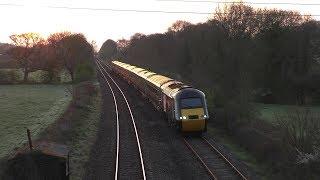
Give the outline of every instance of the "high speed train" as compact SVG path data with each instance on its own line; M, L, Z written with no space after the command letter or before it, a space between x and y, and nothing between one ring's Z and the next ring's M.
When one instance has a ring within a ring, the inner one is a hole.
M205 94L199 90L185 84L181 82L159 74L128 64L117 61L113 61L110 63L112 71L121 76L126 81L131 84L147 98L159 111L163 112L170 126L175 126L180 132L205 132L207 129L207 123L209 118L205 96Z

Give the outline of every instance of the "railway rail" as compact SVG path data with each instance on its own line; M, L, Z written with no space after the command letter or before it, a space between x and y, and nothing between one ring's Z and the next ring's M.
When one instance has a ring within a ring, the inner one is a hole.
M125 95L119 86L106 69L112 68L100 60L96 60L97 66L102 76L108 84L113 96L117 117L117 146L115 168L115 179L125 179L129 177L132 179L146 179L144 164L139 137L135 121L129 104ZM205 168L212 179L218 180L225 179L238 179L247 180L248 178L217 148L204 137L183 137L184 142ZM127 120L131 118L132 127L128 128L129 121ZM130 118L125 117L123 114L130 114ZM113 91L112 85L117 91L118 92ZM131 163L125 163L126 161L131 161ZM119 108L124 108L120 112ZM131 148L136 146L136 150ZM132 163L133 158L136 161ZM122 114L118 113L122 112ZM125 155L130 154L132 155Z
M116 148L114 176L114 180L121 179L125 179L130 178L147 180L146 175L143 156L138 132L134 117L129 103L125 95L122 90L105 68L109 68L98 59L95 62L102 77L104 79L112 94L115 106L116 120ZM128 120L128 113L131 120L131 123ZM130 124L133 126L128 125ZM122 111L119 110L122 109Z
M248 178L243 175L240 170L238 170L234 164L225 156L212 144L204 137L197 137L199 138L191 137L193 138L184 137L183 140L186 145L197 158L201 163L208 173L211 178L216 180L225 179L235 179L248 180Z

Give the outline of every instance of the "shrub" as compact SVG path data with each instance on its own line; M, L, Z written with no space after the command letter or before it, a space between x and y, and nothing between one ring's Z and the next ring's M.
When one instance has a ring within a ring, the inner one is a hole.
M320 145L319 137L320 133L320 122L319 117L315 113L311 113L309 109L301 109L303 110L295 109L297 110L288 111L286 115L276 115L277 123L281 128L283 132L284 136L284 142L292 146L298 150L305 153L312 153L315 146L319 147Z
M91 81L85 81L78 84L73 87L73 103L74 103L76 107L82 108L86 108L89 101L92 95L97 93L97 89L93 84Z
M80 82L92 80L95 74L94 70L92 66L89 62L81 62L83 63L79 63L76 67L75 76L75 82Z
M319 116L314 113L311 113L309 109L297 110L290 111L285 115L276 115L276 118L283 135L282 140L283 147L287 152L292 154L293 159L291 162L291 169L288 170L292 172L297 176L302 177L306 175L311 178L309 173L317 172L319 169L318 165L320 164L320 120ZM290 149L294 149L294 152L290 151Z
M17 70L11 69L7 70L0 70L0 83L14 83L18 81L19 80L19 76L17 72L15 71Z
M40 70L36 70L38 71L30 72L29 75L29 81L37 83L48 83L50 79L49 77L49 73L46 71Z

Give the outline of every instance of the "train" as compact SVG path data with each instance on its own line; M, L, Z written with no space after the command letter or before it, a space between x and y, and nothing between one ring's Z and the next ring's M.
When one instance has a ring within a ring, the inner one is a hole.
M127 83L132 85L136 89L153 104L156 109L160 111L168 122L168 126L174 127L181 132L190 133L194 132L199 133L207 132L207 125L209 117L205 95L202 91L199 90L174 79L161 75L139 67L118 61L111 61L110 66L112 71L124 79Z

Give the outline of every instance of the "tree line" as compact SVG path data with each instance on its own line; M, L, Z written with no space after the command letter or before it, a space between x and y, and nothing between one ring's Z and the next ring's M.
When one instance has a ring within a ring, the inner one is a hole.
M88 42L83 34L76 34L68 32L59 32L50 35L46 40L37 33L30 33L16 34L9 36L15 46L9 49L8 54L12 56L14 59L18 68L22 68L24 73L23 78L25 82L28 81L28 77L29 73L38 70L43 70L48 72L48 81L50 82L54 81L62 70L66 70L69 74L73 82L75 78L76 71L83 71L83 67L83 66L91 62L89 61L93 59L94 51L92 45ZM89 70L84 71L89 71L93 74L93 70Z
M100 56L106 59L112 59L119 58L123 61L147 68L156 72L168 75L179 80L189 83L206 91L208 95L213 94L212 99L216 106L241 107L245 104L254 100L270 103L295 104L320 103L320 80L319 76L320 38L320 23L309 16L302 15L297 12L272 9L256 9L244 4L233 4L218 8L211 19L204 23L193 24L183 21L177 21L164 33L146 35L138 33L134 35L128 40L123 39L116 42L109 40L105 42L100 50ZM246 112L240 108L239 112Z
M204 23L193 24L183 21L178 21L168 28L167 32L148 35L137 33L128 40L124 39L116 41L108 40L103 44L99 52L100 57L109 61L115 59L139 66L184 82L205 91L207 101L210 107L209 112L214 112L212 121L223 124L241 145L255 154L260 154L264 162L270 161L274 172L284 179L298 179L318 177L319 168L319 117L315 117L307 111L295 112L288 112L288 115L275 115L279 124L275 129L269 122L259 121L255 108L255 102L283 104L320 105L320 22L296 12L273 9L255 9L244 4L232 4L217 9L212 18ZM270 132L265 136L265 129L271 129L276 133ZM273 141L270 134L278 138Z

